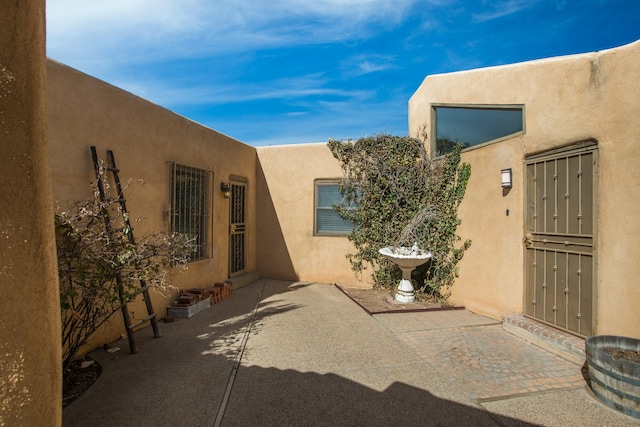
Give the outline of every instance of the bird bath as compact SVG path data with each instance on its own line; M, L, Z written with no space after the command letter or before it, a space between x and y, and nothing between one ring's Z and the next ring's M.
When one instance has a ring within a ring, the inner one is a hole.
M429 261L432 257L432 253L427 251L423 251L415 245L412 247L386 247L379 250L380 254L397 265L402 271L402 278L398 286L394 299L399 302L404 303L411 303L415 301L414 290L411 279L411 272L417 267Z

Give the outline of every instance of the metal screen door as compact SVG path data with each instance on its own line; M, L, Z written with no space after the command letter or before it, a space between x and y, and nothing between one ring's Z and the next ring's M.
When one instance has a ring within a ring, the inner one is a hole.
M564 330L583 336L591 336L594 328L594 280L595 276L594 243L595 180L597 152L595 143L586 143L568 150L558 150L526 159L526 199L525 274L525 305L524 314Z
M244 272L245 268L245 252L246 214L245 210L246 200L246 184L237 182L230 182L231 191L230 218L230 277Z

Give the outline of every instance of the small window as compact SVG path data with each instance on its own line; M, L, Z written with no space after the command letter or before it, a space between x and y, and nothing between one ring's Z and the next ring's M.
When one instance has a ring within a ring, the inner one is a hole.
M345 235L350 234L354 227L353 223L340 217L333 207L335 205L344 205L347 203L340 191L340 185L338 180L324 180L315 182L315 235ZM354 204L353 209L356 209Z
M171 163L170 202L170 231L187 235L195 244L194 248L190 255L190 261L197 261L207 257L207 240L209 209L209 191L211 176L211 172L201 169Z
M450 152L456 143L461 143L463 148L468 148L491 142L495 142L524 133L524 106L434 106L435 139L435 155L441 155Z

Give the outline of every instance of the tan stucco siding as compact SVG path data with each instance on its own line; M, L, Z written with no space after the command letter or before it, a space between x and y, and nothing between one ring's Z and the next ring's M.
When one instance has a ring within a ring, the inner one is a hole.
M472 165L472 175L460 212L462 223L458 234L474 242L460 265L460 276L453 289L453 301L474 311L496 317L523 310L524 267L522 239L524 234L524 190L523 161L529 155L590 138L598 141L596 244L597 276L597 332L640 336L640 322L635 321L635 309L640 303L640 288L632 282L640 275L635 238L640 229L640 204L633 195L640 184L638 145L640 107L639 82L632 78L640 67L640 42L608 51L427 77L409 102L409 131L412 136L430 135L431 104L524 104L527 132L519 136L465 152L462 159ZM338 283L345 286L371 286L368 270L361 281L355 276L345 255L355 250L346 237L314 236L314 182L319 179L339 179L343 173L325 144L264 147L256 149L68 67L48 61L48 101L54 200L59 204L88 197L93 174L88 147L95 144L103 157L106 149L113 149L123 177L145 181L127 189L127 204L133 216L144 220L136 226L136 234L167 228L169 161L213 171L211 259L190 264L189 272L171 277L177 287L203 286L228 277L229 202L218 189L232 174L248 179L247 271L259 271L263 277ZM512 167L514 187L504 194L500 185L500 169ZM154 303L162 316L167 300L155 295ZM143 314L141 305L132 309Z
M453 297L457 302L494 317L521 310L523 287L523 252L521 241L524 231L523 204L523 160L528 155L590 138L598 141L596 256L597 260L597 333L610 333L640 336L640 324L636 316L636 308L640 302L640 288L633 283L640 274L639 264L632 261L638 253L635 236L640 226L640 203L634 195L640 184L640 157L637 152L640 129L640 82L633 77L640 68L640 42L602 52L541 60L533 62L427 77L409 102L410 135L431 134L431 105L439 103L483 104L525 104L526 133L521 136L466 152L462 158L472 165L472 177L460 211L462 222L459 234L474 241L461 264L461 276L453 289ZM503 198L499 182L500 168L511 167L514 172L514 189ZM504 214L508 207L510 216Z
M212 258L191 263L187 271L171 275L168 280L178 288L204 287L226 279L229 275L229 199L224 198L220 188L220 182L228 182L231 175L245 177L248 183L247 216L246 271L255 271L256 212L255 207L256 181L256 156L254 148L196 123L129 93L56 62L48 61L48 91L49 127L54 199L63 208L67 202L88 198L92 192L89 183L95 180L89 147L95 145L101 158L106 159L106 150L113 150L122 181L132 179L132 184L125 191L127 207L133 218L141 218L135 225L134 234L141 236L156 230L169 231L169 162L212 171L211 206L208 241ZM161 317L166 314L167 298L152 292L154 307ZM131 310L142 318L146 313L143 304L131 304ZM116 314L113 321L119 326L120 316ZM114 334L106 334L106 339L113 338Z
M61 426L62 406L62 383L59 296L53 227L51 183L46 110L45 43L45 2L29 2L3 2L0 18L0 144L2 151L0 158L0 272L0 287L2 294L0 301L0 426Z
M353 247L346 236L314 236L314 182L318 179L338 179L343 176L338 162L333 157L326 144L305 144L301 145L262 147L258 148L259 167L264 178L264 186L259 198L258 207L260 214L258 252L259 269L264 276L271 277L340 284L346 286L371 286L358 280L352 271L345 255L353 251Z
M465 305L470 309L498 318L505 313L522 312L522 297L523 269L514 268L514 264L521 264L522 236L522 214L523 194L521 186L515 185L507 196L503 196L500 179L500 170L512 166L511 159L519 157L521 149L520 137L513 140L490 146L482 150L471 151L464 156L464 161L472 165L472 173L465 196L459 210L459 215L462 221L457 233L464 239L472 239L472 246L466 253L460 266L459 277L452 288L452 302ZM515 183L522 182L522 173L516 172L513 177Z

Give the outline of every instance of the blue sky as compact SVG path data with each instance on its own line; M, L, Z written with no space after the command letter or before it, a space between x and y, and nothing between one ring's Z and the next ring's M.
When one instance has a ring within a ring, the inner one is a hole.
M640 0L506 0L502 1L398 0L47 0L47 56L121 88L253 146L319 142L335 139L355 139L381 133L407 135L407 101L427 75L607 49L640 40Z

